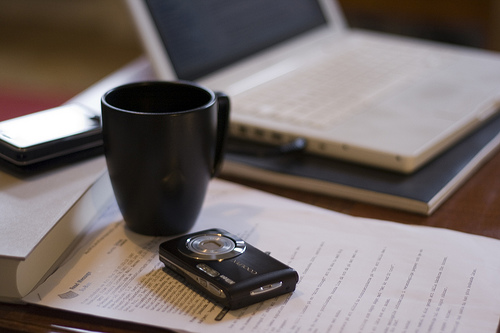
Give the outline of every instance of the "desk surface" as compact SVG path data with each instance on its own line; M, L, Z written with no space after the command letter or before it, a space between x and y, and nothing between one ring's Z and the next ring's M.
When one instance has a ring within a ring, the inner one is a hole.
M479 235L500 239L500 153L497 153L431 216L427 217L367 204L289 189L285 189L270 185L234 178L228 179L236 182L279 195L347 214L412 224L447 228ZM80 330L94 332L145 332L145 327L141 325L94 317L39 307L31 305L0 304L0 332L75 332L75 328ZM148 328L147 332L164 332L166 331L154 328Z

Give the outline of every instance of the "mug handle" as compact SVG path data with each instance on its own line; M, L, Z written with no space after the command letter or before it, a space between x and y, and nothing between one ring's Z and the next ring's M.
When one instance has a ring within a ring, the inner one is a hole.
M226 138L228 135L229 120L230 110L230 102L229 97L225 94L221 92L217 92L215 93L218 103L217 126L217 133L215 155L214 161L214 165L212 171L212 177L216 177L220 172L223 160L224 153L226 144Z

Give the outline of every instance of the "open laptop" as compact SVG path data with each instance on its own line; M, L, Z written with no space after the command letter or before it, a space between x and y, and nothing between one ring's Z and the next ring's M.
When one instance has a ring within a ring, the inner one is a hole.
M358 31L347 28L340 8L334 0L202 0L128 0L128 4L158 77L166 80L179 79L196 81L212 89L228 93L232 102L231 134L237 137L280 145L298 137L307 139L307 150L314 153L405 173L411 173L485 121L500 108L500 56L495 53L375 33Z

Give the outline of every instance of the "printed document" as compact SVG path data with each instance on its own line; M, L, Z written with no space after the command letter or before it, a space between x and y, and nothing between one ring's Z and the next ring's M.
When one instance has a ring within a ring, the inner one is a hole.
M226 311L165 272L158 256L158 245L168 238L139 235L127 230L115 202L100 217L87 237L61 267L45 282L24 299L28 302L50 307L173 329L183 332L496 332L500 316L500 241L493 239L448 230L352 217L258 191L220 180L213 179L201 214L193 231L216 227L225 229L297 270L300 278L295 291L239 310Z

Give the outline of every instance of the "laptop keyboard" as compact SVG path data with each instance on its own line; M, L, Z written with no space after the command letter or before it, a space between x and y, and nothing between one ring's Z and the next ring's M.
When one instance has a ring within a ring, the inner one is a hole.
M241 93L234 99L233 108L237 113L248 114L261 118L267 118L292 125L309 126L315 129L322 129L329 128L346 116L357 112L363 109L363 105L390 88L407 82L421 73L442 63L444 59L435 57L429 60L427 49L396 44L393 48L387 48L387 44L382 48L377 42L361 45L357 45L333 59L325 59L308 66L295 70L249 90Z

